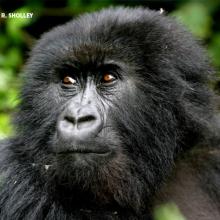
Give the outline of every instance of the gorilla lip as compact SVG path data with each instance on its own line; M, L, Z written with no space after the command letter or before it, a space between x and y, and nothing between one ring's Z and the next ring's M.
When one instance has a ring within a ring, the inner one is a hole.
M112 152L110 151L102 151L100 150L94 151L86 149L79 149L75 150L69 150L56 153L61 155L70 154L93 154L102 155L106 155Z

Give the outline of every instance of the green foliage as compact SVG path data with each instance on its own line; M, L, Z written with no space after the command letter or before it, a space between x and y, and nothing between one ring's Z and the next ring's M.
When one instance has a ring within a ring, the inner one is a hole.
M186 220L186 219L181 213L176 205L172 203L167 203L169 204L162 205L156 208L154 214L154 220Z
M18 98L18 78L17 76L23 64L23 47L26 42L25 33L23 28L29 25L33 22L31 19L14 18L4 19L4 29L0 26L0 139L13 133L13 130L10 124L10 119L13 112L19 101ZM26 13L32 11L29 7L25 6L13 11L16 13Z
M214 65L220 69L220 32L219 32L215 34L214 34L209 45L208 50L209 48L209 53Z
M13 70L22 65L23 59L22 61L22 56L21 52L18 47L13 47L9 48L5 53L3 57L2 55L2 60L0 60L0 64L4 69L9 70Z
M14 109L18 102L17 95L18 97L18 90L14 81L13 80L14 78L12 70L9 68L0 68L0 116L0 138L4 137L12 133L12 129L10 125L10 112Z
M73 9L78 12L88 11L86 12L88 12L100 9L100 8L105 7L111 5L112 1L113 0L103 0L105 1L101 0L100 1L86 0L68 0L67 3L68 7L72 8Z
M211 28L212 20L210 16L209 17L209 12L205 6L200 2L194 2L196 3L191 3L185 4L178 8L173 14L175 16L184 24L185 24L194 35L200 38L206 38L210 36L211 32Z
M6 113L0 113L0 129L1 127L0 134L0 138L4 138L8 136L7 135L12 133L12 128L10 124L10 115Z

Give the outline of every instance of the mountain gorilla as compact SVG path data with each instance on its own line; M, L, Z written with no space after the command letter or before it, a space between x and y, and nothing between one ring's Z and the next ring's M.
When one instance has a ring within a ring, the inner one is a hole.
M5 220L19 220L23 219L74 220L91 219L99 220L122 219L127 220L152 219L153 208L168 202L174 202L188 219L195 220L220 219L220 152L218 147L219 123L216 107L217 99L213 92L208 88L207 83L211 78L213 72L202 49L182 27L159 12L141 8L119 8L106 9L99 12L84 15L43 35L33 50L25 69L24 83L21 95L21 102L15 119L16 135L1 144L1 172L0 217Z

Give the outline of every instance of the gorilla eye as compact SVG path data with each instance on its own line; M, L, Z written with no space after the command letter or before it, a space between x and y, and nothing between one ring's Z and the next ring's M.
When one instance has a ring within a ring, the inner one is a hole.
M104 73L101 80L102 83L110 83L116 80L116 78L113 74L109 73Z
M69 76L65 76L62 81L63 84L68 85L72 85L76 83L76 80L73 78Z

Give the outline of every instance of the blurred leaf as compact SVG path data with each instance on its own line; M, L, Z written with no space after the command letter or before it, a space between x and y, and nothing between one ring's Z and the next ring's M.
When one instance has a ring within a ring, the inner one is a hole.
M101 9L101 8L109 6L111 2L111 0L105 0L107 1L102 1L98 3L92 2L87 8L88 11L93 11Z
M14 110L16 106L17 106L19 102L18 97L18 93L17 89L13 88L11 88L6 92L0 91L0 99L1 97L0 105L0 109L1 111L8 110Z
M12 133L12 126L10 124L10 117L9 115L4 113L0 113L0 139L7 137L8 135Z
M32 9L38 9L42 8L44 4L44 0L26 0L27 6Z
M4 48L5 50L6 45L7 47L8 41L8 40L6 36L2 34L0 34L0 50L1 52Z
M4 62L3 65L5 68L14 68L19 67L22 63L22 55L18 47L14 47L10 48L10 49L5 56Z
M211 29L212 21L208 10L202 3L198 2L193 2L182 5L178 10L177 10L172 13L173 16L177 17L177 18L181 23L185 24L194 35L200 38L205 38L209 37L211 33Z
M218 10L218 6L220 5L220 1L218 0L207 0L209 1L205 0L179 0L178 3L182 3L181 4L189 2L199 3L204 5L209 11L213 11Z
M112 1L113 0L103 0L105 1L101 0L97 1L89 0L68 0L68 5L71 9L72 8L76 9L82 12L88 11L86 12L88 12L97 10L103 7L111 5Z
M5 56L1 54L0 55L0 67L4 65L5 60Z
M220 68L220 33L216 33L218 34L214 34L211 40L209 47L208 46L209 53L213 61L213 63L215 66Z
M10 81L12 80L13 76L13 71L8 69L7 70L5 69L0 69L0 91L6 91L8 87Z
M187 219L183 217L178 208L175 204L171 203L163 205L162 205L156 208L154 212L154 220L185 220Z
M67 5L72 8L78 7L82 6L82 0L68 0Z
M17 106L18 102L18 91L17 86L18 88L18 83L17 78L15 81L12 71L3 69L0 69L0 107L0 111L11 110L15 108Z
M207 10L214 11L219 10L220 2L219 0L212 0L206 1L208 0L202 0L202 3L205 4L203 5L209 9ZM197 0L197 1L201 1L201 0Z

